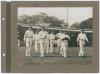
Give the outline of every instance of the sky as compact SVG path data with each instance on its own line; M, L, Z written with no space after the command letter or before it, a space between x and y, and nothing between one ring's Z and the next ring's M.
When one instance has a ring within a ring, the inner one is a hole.
M54 16L62 20L64 20L65 24L67 21L67 9L68 11L68 24L71 25L75 23L79 23L84 20L89 19L87 18L93 17L92 7L22 7L18 8L18 16L25 15L31 15L29 16L34 15L41 13L41 12L46 13L47 13L48 16Z

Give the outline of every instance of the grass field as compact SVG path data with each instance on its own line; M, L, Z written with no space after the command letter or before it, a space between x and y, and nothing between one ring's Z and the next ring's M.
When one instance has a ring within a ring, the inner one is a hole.
M80 64L85 65L93 63L92 62L92 58L94 54L93 52L95 52L92 47L85 47L84 50L85 54L84 55L86 56L80 57L78 56L79 48L80 47L70 47L66 50L68 51L66 52L68 57L65 58L60 55L58 50L56 53L52 53L51 55L51 53L47 55L46 53L45 56L46 57L41 58L39 53L35 53L34 50L34 46L33 49L31 51L31 57L26 57L25 54L25 47L18 47L17 58L18 62L17 60L18 65L33 65L48 64L53 64L51 65L55 64L59 64L63 65L61 64L65 65L65 64L69 65L76 64ZM54 50L56 49L55 47Z

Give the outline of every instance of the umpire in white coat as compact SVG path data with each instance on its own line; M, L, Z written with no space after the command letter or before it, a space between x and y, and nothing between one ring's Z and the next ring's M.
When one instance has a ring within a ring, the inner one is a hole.
M85 41L89 42L88 41L86 34L85 35L84 30L82 30L81 33L78 34L77 41L77 46L79 44L80 49L79 54L79 56L84 56L84 53L83 48L85 44Z

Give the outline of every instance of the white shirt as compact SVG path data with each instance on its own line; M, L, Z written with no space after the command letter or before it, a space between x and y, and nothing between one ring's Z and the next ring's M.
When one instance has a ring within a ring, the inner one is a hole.
M45 31L46 35L46 39L49 39L49 35L47 31Z
M32 38L30 37L34 38L34 34L32 30L30 31L31 30L26 30L25 34L24 35L24 40L27 38Z
M39 33L39 37L40 39L48 37L47 36L47 32L45 31L40 31Z
M39 40L39 35L37 34L35 34L35 38L34 36L35 40Z
M82 32L78 34L77 41L81 40L85 40L88 41L87 37L85 33L82 34Z
M60 36L60 39L66 38L70 39L70 37L66 34L67 35L63 34Z
M49 37L49 39L55 39L55 35L54 34L50 34Z
M59 39L61 37L62 33L58 33L57 36Z

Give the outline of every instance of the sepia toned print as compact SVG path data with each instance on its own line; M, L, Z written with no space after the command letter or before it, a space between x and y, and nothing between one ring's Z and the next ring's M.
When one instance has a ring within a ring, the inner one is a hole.
M43 64L60 64L65 65L74 64L87 65L92 63L93 49L92 51L93 43L93 16L92 7L53 7L46 8L44 7L26 7L22 8L18 8L18 24L17 22L18 28L17 26L18 36L17 41L18 47L18 51L17 56L19 60L18 64L21 65L28 64L26 65ZM19 56L20 55L22 56Z

